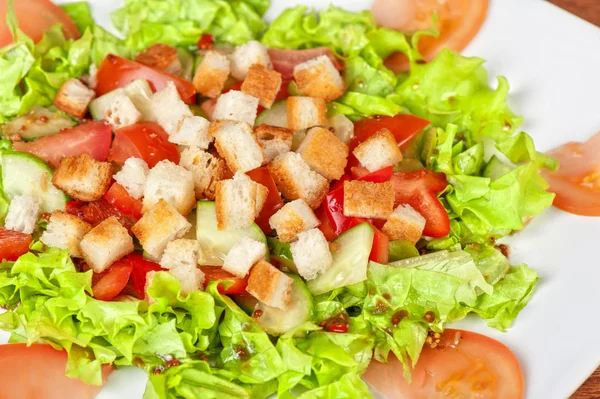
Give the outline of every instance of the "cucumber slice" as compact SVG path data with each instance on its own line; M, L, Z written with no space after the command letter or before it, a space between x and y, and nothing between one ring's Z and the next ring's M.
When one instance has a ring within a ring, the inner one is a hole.
M333 263L327 271L307 283L308 288L313 295L317 295L328 292L334 289L351 285L366 280L367 276L367 267L374 237L374 229L367 223L361 223L337 237L330 245L333 256Z
M258 300L249 294L238 294L234 295L230 295L231 299L246 313L249 315L253 314L255 307L258 303Z
M482 175L489 178L493 181L501 177L510 172L512 168L504 163L498 158L493 155L489 162L484 169Z
M191 80L194 72L195 57L187 50L183 48L177 48L177 52L182 68L182 72L181 77L186 80Z
M293 257L291 253L291 247L289 243L284 243L273 237L267 237L267 243L269 247L270 251L270 257L273 262L277 262L282 268L285 271L293 273L298 274L298 272L293 260Z
M280 100L272 105L271 109L266 109L257 116L255 124L257 126L264 124L279 127L287 128L287 100Z
M42 202L40 208L43 213L50 213L56 210L64 210L66 206L67 196L52 184L53 171L45 162L31 154L18 152L7 152L2 154L1 160L2 168L2 179L6 197L10 200L18 195L30 195L39 197Z
M197 217L196 232L196 237L200 247L198 261L199 265L214 266L222 266L225 257L231 248L243 237L248 237L254 240L264 243L268 250L266 237L258 225L254 223L248 227L240 229L218 230L217 226L216 207L215 202L205 201L198 201L196 212Z
M255 317L256 322L263 330L272 335L281 335L294 328L312 319L314 308L313 299L307 287L300 277L296 275L291 274L289 275L294 281L292 287L289 304L287 309L283 310L265 305L259 301L255 307L255 311L261 309L262 313L259 317Z
M13 134L19 134L23 140L32 140L57 133L61 130L75 126L76 122L67 116L50 110L50 109L38 106L36 106L26 114L13 120L2 126L2 131L5 136L9 136Z
M116 89L97 98L91 102L89 107L92 117L97 120L105 119L105 112L115 97L121 94L127 95L141 114L143 121L155 121L154 113L152 111L151 102L151 98L153 94L149 84L145 79L138 79L121 88Z

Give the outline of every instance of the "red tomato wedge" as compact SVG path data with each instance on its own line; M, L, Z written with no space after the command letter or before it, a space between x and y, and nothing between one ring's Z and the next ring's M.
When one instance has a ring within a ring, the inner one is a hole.
M67 212L76 216L85 221L93 226L95 226L111 216L115 216L123 226L130 230L133 225L137 222L137 219L132 216L124 214L108 202L104 197L100 199L89 203L78 201L72 201L67 203L66 210Z
M394 167L390 166L373 172L369 172L366 168L358 167L353 167L351 171L353 179L363 181L367 181L377 183L385 182L390 181L393 174L393 168Z
M274 230L270 227L269 218L284 206L281 196L269 171L266 167L260 167L246 173L252 180L264 186L268 189L268 195L265 203L259 215L255 221L260 228L267 234Z
M110 301L120 294L126 286L132 271L132 264L128 258L123 258L116 262L98 276L96 283L92 285L93 296L97 299L105 301Z
M103 387L88 385L78 379L66 377L65 372L67 360L67 351L59 351L46 344L34 344L29 347L24 344L8 344L0 346L0 365L5 372L0 373L0 385L2 389L0 396L4 398L39 399L73 398L82 399L93 399ZM103 384L114 369L107 365L102 367Z
M130 215L137 219L142 218L142 200L131 197L125 188L119 184L115 182L104 195L104 197L107 201L121 212L125 214Z
M40 41L46 31L50 29L53 25L60 23L63 31L67 39L77 39L81 36L78 28L68 15L59 7L49 0L14 0L15 10L20 29L36 42ZM13 42L12 36L6 24L2 23L0 27L0 47L3 47ZM0 0L0 20L4 22L6 17L8 4L8 0Z
M576 142L570 142L547 153L558 160L560 164L559 170L555 172L544 170L540 172L550 185L549 191L556 193L554 201L554 206L571 213L587 216L600 216L600 132L584 143Z
M320 223L318 228L323 234L328 242L330 242L336 238L335 230L330 223L326 215L323 204L315 212L315 216L319 219Z
M268 51L273 65L273 69L281 73L283 79L289 81L293 79L293 71L295 66L304 62L315 58L322 55L328 56L331 60L336 68L341 71L344 67L343 63L338 59L328 47L319 47L319 48L300 50L292 50L270 49Z
M166 159L177 164L179 163L180 156L176 145L168 141L168 135L160 125L152 122L145 122L136 124L119 129L115 133L115 138L112 144L108 158L109 161L122 165L128 158L133 157L141 158L147 163L150 168L154 167L159 161Z
M430 124L428 120L408 114L399 114L392 117L388 116L377 116L360 120L354 123L355 134L349 145L351 151L359 144L366 140L376 133L383 129L388 129L394 136L399 146L404 149L413 138Z
M29 251L29 247L32 241L32 235L19 232L0 227L0 263L2 260L15 261L22 255Z
M17 151L27 152L35 155L45 160L52 166L56 168L63 157L83 154L87 154L99 161L106 161L108 157L112 135L111 127L103 121L92 121L80 125L76 127L67 129L55 134L41 138L31 142L17 142L13 143L13 147Z
M192 83L176 76L167 73L109 53L98 68L96 94L100 96L113 90L124 86L137 79L144 79L148 81L153 91L159 91L166 87L168 82L173 82L176 86L182 100L189 104L194 104L196 92Z
M369 260L382 264L387 264L389 260L389 240L388 236L379 230L374 224L372 220L368 220L360 218L352 218L349 223L349 228L354 227L362 223L369 223L374 230L374 237L371 252L369 258Z
M203 34L197 44L198 49L201 50L210 50L215 42L214 36L210 34Z
M205 275L205 287L210 281L219 280L228 280L233 282L233 285L226 290L221 283L218 288L220 293L225 294L247 294L246 289L248 281L247 277L242 279L231 274L224 270L218 266L204 266L200 268Z
M141 255L136 253L133 253L127 256L127 258L132 265L131 279L139 299L144 299L145 295L146 276L148 272L153 271L161 271L165 270L159 264L146 259Z
M448 329L442 334L439 345L433 349L427 344L423 349L416 366L412 373L412 384L407 384L402 375L402 365L391 353L388 364L372 361L363 377L368 384L386 398L441 398L518 399L524 398L524 378L516 357L504 344L483 335L467 331Z

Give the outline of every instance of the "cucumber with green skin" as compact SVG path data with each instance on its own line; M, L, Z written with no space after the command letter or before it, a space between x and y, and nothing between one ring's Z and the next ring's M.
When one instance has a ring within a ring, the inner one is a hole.
M36 106L26 114L16 118L2 126L2 133L7 137L17 133L23 140L32 140L54 134L64 129L76 126L75 121L64 114L59 113L43 107Z
M138 79L125 86L109 92L93 100L89 106L90 113L95 120L101 120L105 119L106 111L116 96L123 94L127 96L133 103L141 114L143 121L153 122L155 119L151 104L151 98L153 93L149 84L145 79Z
M493 181L501 177L510 172L513 168L503 162L498 158L496 156L492 156L492 157L488 163L485 167L482 174L483 177L488 177Z
M257 117L255 122L255 126L258 126L262 124L266 124L272 126L287 128L287 101L286 99L275 102L270 109L266 109L260 113Z

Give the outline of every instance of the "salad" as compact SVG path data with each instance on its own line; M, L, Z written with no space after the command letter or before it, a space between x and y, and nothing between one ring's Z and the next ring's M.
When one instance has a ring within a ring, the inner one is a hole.
M507 247L497 241L524 228L528 220L551 206L554 198L539 170L557 170L557 160L536 151L532 138L517 129L522 121L507 105L508 82L501 76L492 90L482 59L464 57L446 48L428 62L421 55L418 41L438 35L435 27L408 33L378 26L370 12L352 13L333 6L319 13L300 6L286 10L269 25L263 19L269 0L126 1L111 17L123 40L95 24L86 1L51 9L63 19L38 38L16 19L25 3L9 2L6 23L14 41L0 50L1 123L0 246L0 328L11 333L9 345L0 346L0 351L18 351L22 368L36 370L35 359L48 357L61 370L50 378L71 377L74 383L55 387L92 397L114 367L137 366L149 374L145 398L369 398L369 386L390 398L405 394L420 397L433 390L511 398L523 396L523 378L515 357L503 344L477 334L445 328L472 313L497 330L506 331L532 296L539 275L526 264L510 265ZM387 67L389 58L406 60L408 71L395 73ZM438 376L427 382L424 367Z

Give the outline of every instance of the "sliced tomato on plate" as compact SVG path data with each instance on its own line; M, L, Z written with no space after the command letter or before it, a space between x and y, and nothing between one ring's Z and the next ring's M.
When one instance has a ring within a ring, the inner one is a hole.
M31 142L17 142L13 143L13 147L17 151L27 152L35 155L45 160L53 167L57 167L61 159L67 156L73 156L83 154L87 154L98 161L106 161L108 156L112 137L112 132L110 126L102 121L91 121L72 128L66 129L58 133L35 140Z
M264 186L268 189L268 195L265 203L259 215L254 222L267 234L274 230L270 227L269 218L284 206L283 201L274 181L267 167L260 167L246 173L252 180Z
M546 170L541 171L542 175L550 185L549 191L556 193L554 205L563 210L576 214L587 216L600 216L600 132L584 143L576 142L570 142L547 153L558 160L560 164L558 171L554 172Z
M0 263L2 260L15 261L22 255L29 251L29 247L32 241L32 235L19 232L0 227Z
M92 286L93 296L97 299L105 301L110 301L119 295L127 285L132 271L132 262L126 257L117 261L104 271L96 275L96 281Z
M111 204L104 198L92 202L72 201L68 202L66 208L66 212L76 216L85 221L93 226L95 226L111 216L115 216L123 226L129 230L138 220L132 216L124 214Z
M151 271L162 271L167 270L162 268L159 264L144 258L141 254L136 253L132 253L127 257L132 265L131 279L139 299L144 299L145 295L145 291L146 279L147 273Z
M524 378L518 361L513 353L503 344L493 339L480 334L461 330L447 329L441 336L440 341L434 349L426 344L412 373L412 384L408 384L403 377L402 364L390 353L389 363L371 362L363 378L372 388L387 398L474 398L519 399L524 398Z
M134 218L139 219L142 217L142 202L140 199L136 199L129 195L126 189L118 183L114 182L111 186L108 191L104 194L104 198L112 205L124 214L133 216Z
M168 141L168 135L161 126L156 123L150 122L136 124L119 129L115 133L115 137L108 158L109 161L122 165L128 158L133 157L141 158L147 163L150 168L154 167L159 161L166 159L177 164L179 163L180 156L176 145Z
M221 283L218 288L220 293L225 294L247 294L246 289L248 281L248 277L242 279L231 274L224 270L219 266L201 266L200 268L205 276L205 287L210 281L221 280L230 280L233 284L229 288L225 289Z
M9 344L0 346L0 366L4 372L0 374L0 385L2 389L0 394L1 398L46 399L66 398L93 399L103 387L88 385L79 379L66 377L65 372L67 360L67 351L59 351L47 344L34 344L29 347L24 344ZM112 366L106 365L102 367L103 384L105 383L112 371Z
M295 50L269 49L269 55L273 65L273 69L282 74L283 80L289 81L293 79L293 71L296 65L315 58L322 55L328 56L331 60L336 68L341 71L344 67L343 63L338 59L328 47L321 47L311 49Z

